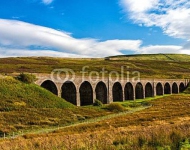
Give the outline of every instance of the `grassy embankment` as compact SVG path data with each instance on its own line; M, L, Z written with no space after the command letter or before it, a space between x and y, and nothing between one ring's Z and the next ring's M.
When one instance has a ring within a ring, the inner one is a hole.
M157 54L153 55L140 55L124 56L110 57L110 60L106 60L102 58L91 59L67 58L61 58L39 57L13 58L0 58L0 72L3 74L8 74L17 72L18 73L22 72L39 73L46 73L50 74L53 69L68 68L73 69L77 75L81 75L80 71L81 71L84 66L90 66L84 71L96 71L101 72L103 67L109 73L112 71L116 71L121 74L121 66L127 66L124 70L124 75L128 76L127 75L127 71L129 71L131 79L133 77L132 72L135 71L139 71L142 78L190 78L190 55L164 54Z
M16 80L10 77L6 77L4 78L0 78L0 134L2 137L5 132L7 134L15 132L23 131L48 127L53 126L60 126L80 121L99 116L105 115L110 113L110 112L97 108L92 109L87 107L88 108L77 107L67 102L63 99L56 96L50 92L34 84L26 84Z

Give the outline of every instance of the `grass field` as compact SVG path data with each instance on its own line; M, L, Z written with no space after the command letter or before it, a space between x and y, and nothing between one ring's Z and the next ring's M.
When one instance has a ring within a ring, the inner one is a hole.
M73 70L77 75L81 75L80 72L84 66L89 66L86 71L88 72L92 71L96 71L101 72L103 67L109 73L112 71L116 71L121 74L121 67L126 65L126 69L123 71L126 75L128 70L132 75L133 71L139 71L142 78L190 78L190 66L189 62L190 55L164 54L157 54L153 55L140 55L124 56L112 57L108 60L103 58L91 58L87 59L71 58L59 58L41 57L37 57L3 58L0 59L0 72L3 74L9 74L17 72L18 73L24 72L37 73L48 73L50 74L53 69L69 68Z
M0 76L0 149L5 150L90 150L174 150L190 150L190 86L182 94L176 95L166 95L142 100L119 102L111 104L100 106L93 106L77 107L54 95L48 91L34 84L25 84L9 76ZM53 69L60 68L71 68L79 75L83 66L89 65L89 71L101 71L102 66L109 71L120 71L120 67L124 65L129 67L130 71L140 71L141 77L156 78L190 78L190 72L189 55L171 55L160 54L158 55L146 55L124 56L110 57L109 60L101 59L91 59L41 58L34 57L28 58L6 58L0 59L0 71L2 75L22 72L41 73L50 73Z
M188 150L190 145L190 116L190 94L183 94L177 95L162 97L155 100L148 100L147 102L153 106L142 111L129 114L125 114L95 122L86 123L68 127L58 130L51 132L53 133L34 134L30 133L18 138L13 139L1 140L0 143L0 148L5 150L8 149L16 149L23 150L28 149L32 150L37 149L41 150L44 149L52 149L56 150L61 149L66 150L81 149L104 150L102 149L111 150L127 150L134 150L148 149L152 150L156 149L160 150L164 149L181 150ZM127 103L125 101L125 106Z

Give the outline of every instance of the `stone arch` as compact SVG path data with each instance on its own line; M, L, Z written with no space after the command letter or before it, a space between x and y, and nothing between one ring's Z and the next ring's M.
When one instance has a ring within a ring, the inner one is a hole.
M178 92L178 86L176 82L175 81L172 85L172 93L177 94Z
M96 94L96 99L100 100L103 104L106 104L107 102L107 88L104 82L100 81L96 86L95 90Z
M161 83L159 83L161 82L157 83L156 88L156 95L163 95L164 94L163 91L163 87Z
M44 81L41 85L41 87L42 87L46 89L56 95L58 95L58 90L54 82L50 80L48 80Z
M129 82L127 83L126 84L124 90L125 96L125 100L134 100L134 92L133 85Z
M153 97L153 90L152 85L148 82L145 86L145 97Z
M144 97L143 85L139 82L136 84L135 91L135 95L136 99L143 99Z
M165 83L164 88L164 94L171 94L171 88L169 83L167 83L169 82Z
M115 82L117 83L114 83L112 90L113 99L113 103L115 101L123 101L123 92L121 84L119 82Z
M91 85L88 81L84 81L81 85L79 89L80 97L80 105L82 106L89 105L93 104L93 90Z
M179 92L183 92L185 90L185 86L183 82L181 82L179 86Z
M67 101L75 105L77 105L76 96L76 88L73 82L69 81L66 82L62 85L61 90L62 90L61 97Z

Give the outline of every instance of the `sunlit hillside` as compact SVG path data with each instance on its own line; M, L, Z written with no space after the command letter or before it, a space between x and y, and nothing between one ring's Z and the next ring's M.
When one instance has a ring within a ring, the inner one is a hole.
M121 67L124 67L124 75L128 72L132 74L134 70L135 71L139 71L142 78L190 78L190 55L172 54L154 54L150 55L134 55L118 56L103 58L88 58L90 59L84 58L85 59L79 58L62 58L40 57L30 57L8 58L0 58L0 72L3 74L19 73L23 72L38 73L51 73L53 69L58 69L67 68L71 69L78 75L82 75L80 73L84 66L87 66L85 71L89 72L92 71L96 71L101 72L104 68L108 73L112 71L116 71L121 74L122 70Z

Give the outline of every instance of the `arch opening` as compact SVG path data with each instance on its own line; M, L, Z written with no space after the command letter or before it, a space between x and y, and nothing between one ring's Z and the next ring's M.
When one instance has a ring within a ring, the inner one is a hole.
M80 102L81 106L89 105L93 104L93 91L92 87L90 83L86 81L84 81L81 85L79 90L80 96Z
M161 83L158 83L156 86L156 95L161 96L159 95L163 95L163 87Z
M179 90L180 93L184 91L185 90L185 86L184 83L180 83Z
M153 89L151 84L149 83L147 83L145 87L145 97L153 97Z
M121 84L119 82L115 82L117 83L114 83L112 90L113 100L113 102L118 101L123 101L123 92Z
M133 85L131 83L127 83L125 86L124 92L125 94L125 100L134 100L134 92Z
M95 90L96 94L96 99L100 100L103 104L106 104L107 102L107 88L104 82L103 83L102 81L98 83Z
M41 85L41 87L42 87L56 95L58 95L58 91L56 86L54 82L50 80L48 80L44 81Z
M171 94L171 88L169 83L165 83L164 88L164 94Z
M75 105L77 105L76 96L76 88L73 82L65 82L62 86L61 90L62 89L61 97L67 101Z
M174 82L172 86L172 93L174 94L178 94L178 85Z
M135 91L135 95L136 99L143 99L144 97L143 91L143 87L141 83L140 82L136 84Z

